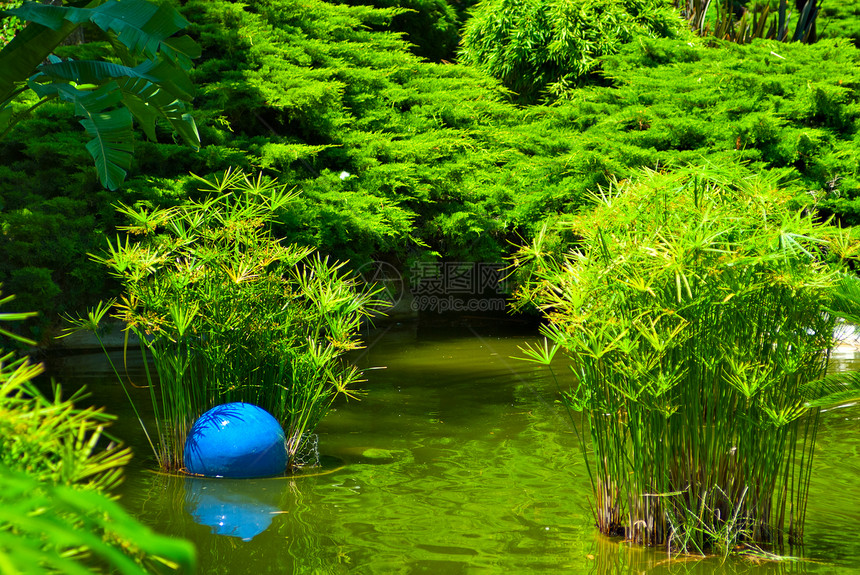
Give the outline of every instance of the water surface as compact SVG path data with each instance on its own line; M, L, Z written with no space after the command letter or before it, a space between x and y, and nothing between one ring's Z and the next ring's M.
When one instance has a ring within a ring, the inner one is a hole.
M291 478L230 481L183 478L154 474L145 443L118 387L111 382L106 362L98 355L69 357L55 366L69 386L87 382L97 401L122 417L114 431L135 446L138 456L127 474L121 502L135 515L160 532L192 539L198 549L201 573L366 573L370 574L693 573L860 573L860 410L855 406L827 412L822 426L809 506L803 560L778 562L712 558L668 557L665 550L643 549L598 534L590 517L588 481L571 421L557 401L557 387L544 368L511 359L524 342L537 340L531 333L513 333L509 327L435 329L411 324L380 329L368 335L368 348L355 358L367 370L362 401L339 402L318 429L322 467ZM851 352L834 360L835 369L852 369L858 365ZM137 390L143 404L147 402L144 390Z

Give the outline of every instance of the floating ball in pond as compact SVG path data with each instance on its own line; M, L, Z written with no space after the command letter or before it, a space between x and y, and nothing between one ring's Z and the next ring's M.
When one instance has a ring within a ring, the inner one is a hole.
M193 425L187 437L184 448L185 467L189 473L211 477L251 478L277 475L286 471L287 453L284 433L278 421L265 410L252 404L237 402L217 406L204 413Z

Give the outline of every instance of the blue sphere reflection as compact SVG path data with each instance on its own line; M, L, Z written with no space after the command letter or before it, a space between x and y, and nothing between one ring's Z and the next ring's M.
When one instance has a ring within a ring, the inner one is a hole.
M185 502L186 510L198 524L211 527L211 531L215 534L240 538L244 541L249 541L266 530L279 510L277 503L278 489L268 490L258 482L225 479L185 478Z

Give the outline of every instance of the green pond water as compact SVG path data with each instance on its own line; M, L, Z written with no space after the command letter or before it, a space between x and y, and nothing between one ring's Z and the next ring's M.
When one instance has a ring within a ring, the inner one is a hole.
M647 573L860 573L860 408L853 406L830 411L824 416L810 497L804 548L793 550L803 560L777 562L730 558L669 558L665 551L632 547L622 541L601 536L594 528L588 505L589 485L570 420L558 402L555 385L543 368L510 359L524 342L537 340L533 333L500 324L492 328L442 328L405 324L378 329L367 336L367 348L355 358L367 370L362 401L339 402L317 430L321 466L293 477L256 480L215 480L178 477L155 473L145 442L121 392L110 377L107 364L99 354L70 356L52 361L49 368L70 389L86 383L96 403L121 416L113 431L134 447L138 455L126 474L121 501L130 512L160 532L192 540L199 552L200 574L322 573L414 574ZM852 352L836 356L833 369L860 369ZM139 390L142 405L147 403L145 391Z

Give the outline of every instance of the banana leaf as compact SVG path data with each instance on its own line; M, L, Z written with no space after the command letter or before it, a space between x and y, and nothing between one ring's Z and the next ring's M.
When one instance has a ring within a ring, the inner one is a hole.
M28 26L0 51L0 138L24 116L45 101L56 98L75 103L76 114L83 117L81 124L93 138L86 146L94 159L101 183L107 188L116 189L124 179L131 162L133 148L132 117L136 117L149 139L155 139L155 125L158 117L164 118L181 138L191 146L199 147L199 136L195 122L185 106L193 97L193 85L187 74L192 59L200 55L200 47L187 36L175 37L189 23L169 4L157 5L147 0L94 0L71 5L60 6L31 2L3 13L29 21ZM94 61L62 61L50 55L57 45L83 23L92 23L103 31L124 65ZM17 113L11 104L29 86L42 100L29 109Z
M68 84L46 84L30 83L32 89L41 97L58 97L75 105L75 114L84 118L79 122L93 139L85 145L95 161L96 169L102 184L109 189L116 189L123 180L131 164L133 148L133 125L131 112L126 108L111 109L122 101L122 93L116 81L112 81L95 90L80 90Z

